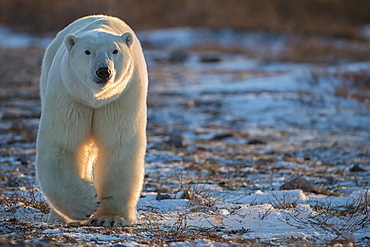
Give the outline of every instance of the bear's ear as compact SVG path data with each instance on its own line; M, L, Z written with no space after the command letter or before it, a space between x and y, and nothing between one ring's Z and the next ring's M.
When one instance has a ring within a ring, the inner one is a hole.
M67 35L64 40L65 45L68 51L70 51L72 48L76 43L78 39L77 37L72 34L68 35Z
M131 45L133 42L133 38L131 34L132 33L127 32L121 35L121 36L124 42L124 44L125 42L127 46L131 46Z

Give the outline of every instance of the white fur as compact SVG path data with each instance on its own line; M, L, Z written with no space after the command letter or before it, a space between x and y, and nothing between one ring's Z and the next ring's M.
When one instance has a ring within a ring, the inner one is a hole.
M37 141L37 177L41 188L52 208L49 221L77 221L89 219L91 225L128 225L136 222L136 206L142 187L144 172L144 158L146 146L146 99L148 82L146 65L140 44L131 28L118 18L101 15L80 18L58 33L47 49L43 61L40 85L42 106L42 113ZM105 84L97 83L99 79L94 72L100 67L108 67L111 72L111 77ZM91 54L84 54L87 49ZM115 55L113 50L119 50Z

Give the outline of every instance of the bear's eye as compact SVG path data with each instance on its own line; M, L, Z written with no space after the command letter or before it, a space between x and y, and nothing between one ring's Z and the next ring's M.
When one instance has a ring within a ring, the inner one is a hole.
M88 55L92 54L91 53L89 50L85 50L85 54Z
M118 50L116 49L115 50L114 49L112 53L114 54L117 54L118 52Z

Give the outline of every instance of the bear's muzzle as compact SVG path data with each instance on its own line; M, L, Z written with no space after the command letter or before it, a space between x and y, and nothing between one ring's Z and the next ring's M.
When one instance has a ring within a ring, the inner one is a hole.
M101 84L103 83L105 84L107 82L111 75L111 72L108 67L102 67L98 69L95 73L97 77L101 79L97 83Z

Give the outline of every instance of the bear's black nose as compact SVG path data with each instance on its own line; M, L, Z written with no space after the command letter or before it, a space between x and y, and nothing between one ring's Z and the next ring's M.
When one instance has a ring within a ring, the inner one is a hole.
M102 67L100 68L96 71L96 73L97 77L102 78L100 79L106 80L110 77L111 73L109 69L106 67Z

